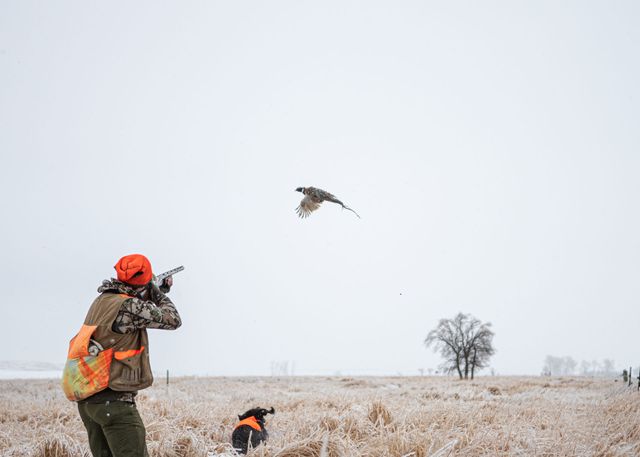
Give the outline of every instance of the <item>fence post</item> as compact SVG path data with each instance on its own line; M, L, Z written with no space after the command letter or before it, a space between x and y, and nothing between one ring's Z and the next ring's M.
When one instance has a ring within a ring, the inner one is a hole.
M628 386L630 386L632 381L631 382L632 376L632 367L630 367L629 372L629 377ZM640 374L639 375L640 377Z
M169 371L167 368L166 375L166 384L168 388L169 385Z

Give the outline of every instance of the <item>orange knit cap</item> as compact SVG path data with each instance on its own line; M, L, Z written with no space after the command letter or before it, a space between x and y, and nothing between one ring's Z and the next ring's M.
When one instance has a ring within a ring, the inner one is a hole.
M123 282L131 285L140 286L145 285L151 281L153 276L151 264L145 256L140 254L131 254L121 258L114 267L117 273L117 279Z

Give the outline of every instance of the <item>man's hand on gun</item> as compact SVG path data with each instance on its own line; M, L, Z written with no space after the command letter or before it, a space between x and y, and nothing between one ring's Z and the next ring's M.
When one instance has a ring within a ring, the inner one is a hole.
M164 293L168 293L173 284L173 276L169 276L165 278L164 279L159 287L162 292Z
M173 275L185 269L183 265L160 274L151 281L158 286L163 293L168 293L170 289L173 284Z
M153 280L148 284L140 298L154 302L156 305L160 305L165 298L165 294L169 291L170 286L165 288L164 283L170 278L168 277L163 280L162 285L158 286Z
M161 274L156 277L146 286L139 292L138 297L144 300L150 300L158 303L159 299L165 294L169 292L174 283L173 274L177 273L183 270L183 265L174 269Z

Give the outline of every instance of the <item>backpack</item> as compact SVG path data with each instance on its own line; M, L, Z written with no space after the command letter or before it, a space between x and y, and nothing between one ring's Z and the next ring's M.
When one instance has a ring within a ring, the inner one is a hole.
M107 388L109 384L111 363L113 359L113 347L105 350L97 343L91 337L97 326L83 325L79 332L70 341L68 354L62 377L62 387L67 398L72 401L82 400Z

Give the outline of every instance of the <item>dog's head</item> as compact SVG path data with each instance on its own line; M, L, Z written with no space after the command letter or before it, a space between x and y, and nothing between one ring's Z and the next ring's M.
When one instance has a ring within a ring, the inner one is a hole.
M264 417L268 414L275 414L275 410L272 406L270 410L262 408L257 407L247 411L243 414L238 416L239 420L243 420L250 417L254 417L260 422L264 422Z

